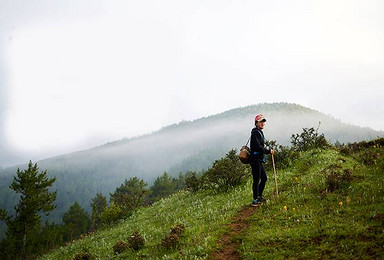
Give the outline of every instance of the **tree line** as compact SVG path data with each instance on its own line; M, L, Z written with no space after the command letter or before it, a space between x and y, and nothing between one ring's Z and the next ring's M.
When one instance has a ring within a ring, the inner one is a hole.
M42 214L47 216L56 208L55 201L58 191L49 191L56 178L49 178L46 171L40 171L38 166L30 161L27 169L23 170L18 169L10 188L20 196L18 204L14 208L16 213L12 216L5 210L0 208L0 220L4 221L7 227L6 236L0 243L0 259L33 259L45 253L51 249L80 238L86 234L111 225L117 221L128 217L140 206L149 205L162 198L186 188L186 179L193 173L181 174L177 177L172 177L166 172L155 180L153 186L149 187L147 183L136 177L124 181L110 196L109 203L106 196L98 192L90 202L92 211L90 215L76 200L62 216L62 225L46 221L42 226Z

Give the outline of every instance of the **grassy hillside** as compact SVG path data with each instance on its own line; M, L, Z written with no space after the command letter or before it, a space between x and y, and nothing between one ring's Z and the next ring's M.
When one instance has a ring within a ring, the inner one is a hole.
M382 258L384 254L384 160L382 155L384 151L382 140L358 145L338 151L334 149L324 150L314 150L302 153L289 169L278 169L278 178L280 197L275 198L272 171L268 171L269 179L265 193L269 201L258 207L248 220L250 227L237 233L232 239L241 242L237 250L243 259L324 258L350 259L373 258ZM110 228L95 233L46 255L41 259L73 259L77 253L86 252L97 259L209 259L212 253L221 249L218 241L229 229L228 225L241 209L248 207L251 201L251 180L246 185L240 186L226 193L216 193L212 191L201 191L194 193L188 191L180 192L149 207L140 209L131 217ZM129 249L118 255L114 254L113 247L117 241L128 241L134 231L138 231L145 239L145 246L137 251ZM163 238L169 234L171 228L179 224L185 225L185 231L175 249L167 249L161 245Z
M200 171L210 166L213 161L225 155L230 149L235 148L239 149L248 139L255 114L262 112L268 118L268 124L265 131L266 138L285 145L289 144L291 135L302 131L302 127L316 127L321 120L320 132L325 134L331 141L352 142L375 138L384 133L365 128L349 125L317 111L296 104L280 103L261 104L235 109L189 122L183 122L169 126L150 134L134 138L121 140L88 150L55 157L37 162L41 170L47 170L50 177L56 176L57 180L52 188L58 191L56 203L58 208L48 216L50 221L60 222L63 214L75 200L90 213L90 200L99 192L107 195L115 190L126 179L137 176L150 184L165 171L174 176L178 176L179 172ZM16 171L15 167L0 171L0 207L12 212L18 198L9 186Z

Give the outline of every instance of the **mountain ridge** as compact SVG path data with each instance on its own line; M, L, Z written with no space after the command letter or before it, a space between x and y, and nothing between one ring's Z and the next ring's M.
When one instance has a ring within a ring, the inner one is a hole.
M276 140L278 144L289 145L291 135L301 132L302 128L317 127L320 120L321 124L319 132L324 134L332 142L353 142L375 138L383 133L372 129L349 125L315 110L297 104L283 103L264 103L237 108L191 121L184 121L164 127L157 131L132 138L119 140L89 149L66 154L44 159L37 162L41 170L47 170L48 175L58 177L52 189L58 189L57 204L58 208L52 215L56 222L61 220L62 213L66 211L76 199L82 207L89 211L91 198L98 192L109 194L126 179L137 177L144 180L150 184L165 171L174 176L181 172L194 171L199 172L210 166L213 161L222 157L231 149L238 149L245 144L253 127L253 119L256 113L263 113L268 120L265 130L266 138L270 140ZM0 170L0 208L11 210L17 201L17 197L10 191L9 186L17 167L23 168L23 164Z

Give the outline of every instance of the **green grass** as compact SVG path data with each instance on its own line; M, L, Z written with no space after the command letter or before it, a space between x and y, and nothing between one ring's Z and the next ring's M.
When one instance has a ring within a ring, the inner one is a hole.
M328 151L314 151L302 155L294 168L280 172L279 182L282 183L282 191L279 199L274 199L261 207L258 213L252 216L250 229L245 232L240 250L244 259L360 259L384 258L384 183L383 160L380 165L365 165L355 158L346 157L333 150ZM350 172L352 177L342 179L344 173L347 177ZM328 177L332 172L338 177L332 178ZM336 188L330 191L331 182Z
M130 218L120 223L112 228L100 231L85 238L53 252L52 254L44 256L42 259L73 259L76 254L82 251L87 250L98 259L136 259L134 258L147 259L205 259L215 246L218 239L226 231L223 228L240 209L246 204L250 204L250 192L249 185L238 187L228 193L215 194L211 192L200 192L195 194L187 191L180 192L156 203L152 207L141 208ZM137 252L129 250L120 255L114 255L112 247L119 240L127 241L130 235L137 230L145 238L146 242L145 246ZM160 246L162 238L169 234L171 228L178 224L182 224L186 227L185 232L180 241L179 248L168 250Z
M332 149L324 151L316 150L301 154L300 158L295 161L291 169L278 169L278 178L280 198L275 197L272 170L268 171L268 180L265 196L271 200L261 206L250 219L250 228L233 238L242 241L239 251L244 259L367 259L384 258L384 161L380 155L384 153L384 148L368 148L362 151L346 156ZM217 248L217 242L228 229L227 225L239 210L250 203L252 197L251 179L247 184L236 188L227 193L201 192L194 193L183 191L164 199L147 208L141 208L131 217L110 228L97 232L46 255L41 259L73 259L77 253L88 251L97 259L207 259L210 253ZM112 247L119 240L128 241L129 236L136 230L145 238L146 244L140 251L129 250L120 255L114 255ZM162 238L168 234L171 228L178 224L183 224L186 228L178 248L168 250L160 246ZM373 160L366 160L366 156L375 155Z

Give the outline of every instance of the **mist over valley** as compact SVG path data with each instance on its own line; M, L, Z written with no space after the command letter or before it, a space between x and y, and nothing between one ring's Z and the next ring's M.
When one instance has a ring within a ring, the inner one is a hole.
M218 114L192 121L185 121L165 127L156 132L138 137L124 139L102 145L89 150L81 151L49 158L36 162L41 170L47 170L49 176L55 176L57 179L52 188L58 192L56 201L57 209L48 216L51 221L60 222L62 214L76 201L89 212L91 199L98 192L108 195L116 189L126 179L136 176L151 185L158 176L165 172L173 176L190 171L199 172L209 167L213 162L226 154L229 150L241 148L248 140L253 124L254 115L261 113L268 119L264 132L267 140L276 140L278 144L289 145L291 135L302 132L302 128L317 128L320 121L319 133L324 133L326 138L332 143L338 142L345 143L367 140L383 136L383 132L344 123L333 117L300 105L285 103L266 103L234 109ZM23 170L28 162L24 164L0 170L0 207L11 211L19 198L8 188L18 167Z

